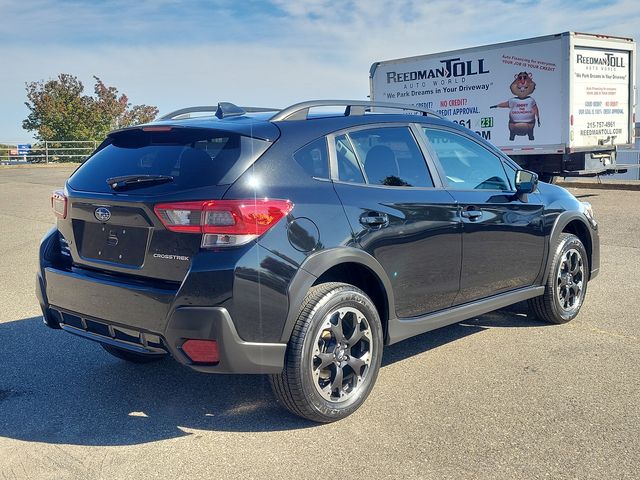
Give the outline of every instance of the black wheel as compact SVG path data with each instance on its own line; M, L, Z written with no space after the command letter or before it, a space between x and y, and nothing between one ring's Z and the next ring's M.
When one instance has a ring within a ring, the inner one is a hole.
M586 294L589 272L588 257L583 244L577 236L562 232L555 247L553 260L548 276L544 295L529 300L529 307L539 319L556 324L566 323L576 317L583 303Z
M283 373L269 376L275 394L284 406L295 414L316 422L331 422L344 418L361 406L373 388L381 363L383 344L383 337L380 319L374 304L364 292L352 285L341 283L325 283L311 288L304 300L287 349Z
M160 360L166 358L167 355L159 354L146 354L138 353L127 350L107 344L101 343L101 346L109 353L114 356L118 358L129 362L141 364L148 363Z

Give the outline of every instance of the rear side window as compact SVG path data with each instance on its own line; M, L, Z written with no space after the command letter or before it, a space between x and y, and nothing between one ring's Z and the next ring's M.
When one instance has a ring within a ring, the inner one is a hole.
M178 131L160 132L145 132L141 130L133 130L120 133L82 165L69 179L69 185L76 190L100 192L112 192L105 180L114 177L132 175L167 175L173 177L172 182L139 187L126 192L131 195L161 194L170 191L233 183L271 144L266 141L229 132L200 129L175 129Z
M328 155L326 139L325 138L321 138L307 145L296 152L293 156L295 161L312 177L329 179Z
M350 140L347 136L343 134L336 137L335 140L338 174L338 179L341 181L355 183L365 183L365 179Z
M355 131L349 134L358 158L362 164L369 184L377 185L411 187L434 187L433 182L424 158L414 138L408 127L389 127Z

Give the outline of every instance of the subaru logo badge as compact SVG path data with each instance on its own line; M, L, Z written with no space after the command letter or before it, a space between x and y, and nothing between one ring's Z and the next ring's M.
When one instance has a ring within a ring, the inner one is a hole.
M100 207L95 210L94 215L98 221L103 222L107 222L111 217L111 213L109 209L105 207Z

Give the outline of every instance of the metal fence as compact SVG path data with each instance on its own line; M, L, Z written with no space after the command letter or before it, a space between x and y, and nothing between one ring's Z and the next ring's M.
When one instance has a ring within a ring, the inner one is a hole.
M48 141L31 144L30 149L23 149L19 150L18 146L24 146L26 142L4 142L0 141L0 164L46 163L55 162L81 162L88 158L97 147L97 142L92 140L84 141Z

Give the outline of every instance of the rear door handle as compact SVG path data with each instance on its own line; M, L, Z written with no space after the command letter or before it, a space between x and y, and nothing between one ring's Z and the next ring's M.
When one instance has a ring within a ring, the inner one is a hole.
M481 210L476 207L470 206L462 210L461 215L463 217L471 219L469 220L474 220L480 218L483 214Z
M379 227L388 225L389 223L388 215L384 213L378 212L368 212L360 216L360 223L366 226L371 227Z

